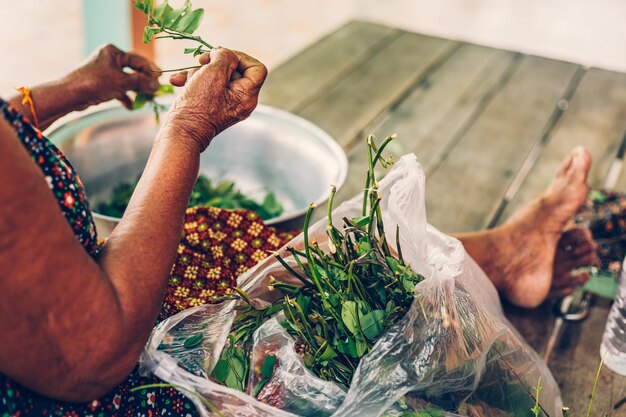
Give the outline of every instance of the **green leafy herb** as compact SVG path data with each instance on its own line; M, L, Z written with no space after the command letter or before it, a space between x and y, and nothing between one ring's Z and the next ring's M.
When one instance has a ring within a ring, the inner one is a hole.
M200 174L192 191L188 207L207 206L229 209L244 209L256 212L264 221L278 216L283 213L283 208L277 201L275 195L271 192L266 195L262 204L260 204L244 195L236 188L234 183L229 181L225 181L218 183L214 187L210 179ZM96 206L96 211L101 214L118 218L122 217L133 193L139 179L132 184L124 183L116 186L113 190L111 199Z
M382 333L406 314L413 301L415 287L423 278L392 253L383 232L382 215L379 205L378 184L373 172L377 162L389 166L390 161L382 158L381 152L394 137L388 137L378 148L372 135L368 140L369 167L366 184L368 188L363 215L352 219L344 218L341 230L333 224L331 214L336 188L332 189L328 205L328 233L330 252L325 252L307 235L314 207L312 204L306 214L303 233L304 249L287 248L302 271L296 271L276 253L277 260L295 277L301 281L302 286L295 286L270 278L270 285L285 295L265 309L255 309L244 293L237 289L237 293L246 303L231 330L229 345L222 351L221 361L233 356L233 348L245 352L249 359L253 333L271 316L282 310L286 318L281 324L302 348L305 365L321 378L347 386L362 357L370 351ZM242 386L236 381L224 380L221 368L219 376L213 371L214 378L229 387L245 389L247 382ZM252 391L256 396L264 384L258 383ZM268 379L261 375L258 380ZM231 367L229 375L236 370Z
M258 394L269 381L273 374L275 365L277 358L275 355L267 355L265 358L262 369L261 374L262 379L258 382L253 391L252 396L256 397Z
M185 348L193 348L197 346L201 343L204 338L204 336L202 332L201 332L189 337L185 340L183 344Z

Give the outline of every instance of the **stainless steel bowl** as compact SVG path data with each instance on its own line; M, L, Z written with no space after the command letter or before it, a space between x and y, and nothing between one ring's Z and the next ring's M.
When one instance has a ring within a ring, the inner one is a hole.
M323 130L298 116L272 107L260 105L249 118L218 135L201 157L200 171L214 181L231 180L244 194L260 200L271 190L285 209L281 216L267 220L267 224L287 229L300 227L309 203L314 202L319 205L328 198L331 184L342 186L347 173L347 158L340 146ZM93 207L110 198L113 189L117 184L132 182L140 175L147 161L153 140L158 129L152 112L148 110L130 112L117 107L84 114L53 129L47 135L63 150L78 172ZM100 236L108 236L120 219L93 213Z

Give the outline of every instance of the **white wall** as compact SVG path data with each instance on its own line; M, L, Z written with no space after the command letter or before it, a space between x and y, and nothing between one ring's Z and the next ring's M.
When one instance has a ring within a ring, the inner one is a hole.
M207 40L220 45L248 51L272 68L321 36L353 18L377 21L409 30L530 53L626 72L626 0L340 0L193 0L194 7L205 7L207 14L200 33ZM83 31L80 0L0 0L0 14L4 23L0 26L0 95L7 96L16 85L39 83L69 71L82 61ZM157 51L161 67L174 67L191 63L191 57L181 56L182 46L177 42L159 41Z

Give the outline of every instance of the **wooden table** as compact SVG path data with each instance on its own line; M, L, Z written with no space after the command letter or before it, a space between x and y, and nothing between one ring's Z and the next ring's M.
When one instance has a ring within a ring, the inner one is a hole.
M397 156L411 151L417 155L427 174L427 209L429 222L447 233L477 230L499 224L511 213L543 190L563 157L576 145L584 145L591 151L594 161L590 176L591 185L613 185L620 190L626 190L626 172L621 174L626 128L626 75L554 60L417 34L371 23L353 21L314 43L271 73L262 93L262 102L300 114L328 131L348 153L350 162L348 180L338 195L339 200L349 198L359 192L366 167L363 140L370 131L381 137L397 132L398 139L390 151ZM583 323L565 323L560 339L550 357L549 365L561 387L565 403L579 415L585 413L599 360L598 351L610 303L600 301L594 303L589 317ZM545 353L547 339L553 328L554 319L547 304L533 311L523 311L507 306L507 315L538 353ZM626 416L626 405L614 411L612 406L626 395L626 379L604 369L601 374L592 415L608 412L613 416Z

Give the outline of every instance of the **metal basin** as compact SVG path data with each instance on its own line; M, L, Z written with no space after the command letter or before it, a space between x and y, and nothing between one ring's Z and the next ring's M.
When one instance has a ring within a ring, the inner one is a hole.
M313 124L295 115L272 107L260 105L248 119L228 129L216 137L201 157L200 171L213 181L230 180L245 194L260 201L271 190L285 210L281 216L266 220L267 224L287 229L301 227L306 208L312 201L319 205L328 198L331 184L342 186L347 173L347 159L345 153L329 135ZM130 112L122 108L116 107L82 115L47 132L50 139L62 149L79 173L92 206L109 199L114 187L119 184L133 182L141 173L147 161L154 138L158 129L152 112L148 110ZM93 213L100 236L108 236L120 219L116 218Z

